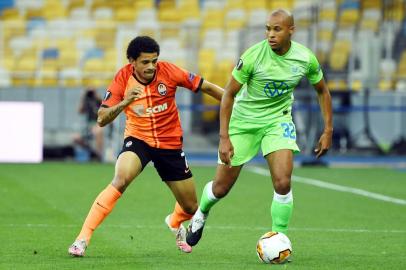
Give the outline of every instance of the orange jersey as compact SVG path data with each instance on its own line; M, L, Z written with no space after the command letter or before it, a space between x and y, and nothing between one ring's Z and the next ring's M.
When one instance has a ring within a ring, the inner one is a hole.
M126 116L126 123L124 137L132 136L145 142L152 147L164 149L182 149L182 130L178 111L175 99L175 94L177 86L184 87L196 92L200 89L203 79L199 76L182 69L171 63L159 61L157 65L154 79L146 85L138 81L133 74L133 66L129 64L120 69L113 80L108 89L102 104L109 107L116 105L123 100L127 91L137 86L142 86L144 90L143 94L124 109Z

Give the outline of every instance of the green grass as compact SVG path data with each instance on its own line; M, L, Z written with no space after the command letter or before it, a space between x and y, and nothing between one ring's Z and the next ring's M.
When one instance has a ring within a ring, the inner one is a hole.
M75 238L95 197L112 180L114 165L61 163L44 163L39 165L24 165L0 164L0 269L213 269L284 269L406 269L406 206L377 200L353 194L335 191L299 183L293 183L295 206L289 234L294 250L294 262L283 265L265 265L259 262L255 253L255 244L260 235L270 230L271 221L269 211L273 191L270 179L252 172L246 167L230 194L213 208L203 238L192 254L183 254L175 248L174 238L164 225L163 219L173 209L174 201L168 188L162 183L152 167L147 167L142 174L128 189L111 214L95 233L85 258L72 258L67 255L67 248ZM406 199L406 173L388 169L351 169L297 168L293 174L366 190L401 199ZM193 166L199 196L204 185L214 174L214 168Z

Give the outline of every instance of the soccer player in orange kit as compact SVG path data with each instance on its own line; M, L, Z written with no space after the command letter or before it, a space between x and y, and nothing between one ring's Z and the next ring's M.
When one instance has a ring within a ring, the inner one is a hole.
M178 86L187 88L196 93L200 90L219 100L223 92L222 88L205 80L201 77L178 67L173 64L158 60L160 49L158 43L153 39L147 36L138 36L129 43L127 50L127 56L129 63L119 70L114 79L108 88L98 113L98 125L104 126L110 123L124 110L126 117L126 122L123 147L116 162L114 178L110 184L98 195L91 208L80 232L73 244L68 249L69 255L83 257L94 231L112 210L117 201L128 186L142 171L149 161L153 161L155 167L162 180L167 184L177 201L174 212L166 217L165 222L176 236L176 244L181 251L189 253L193 249L185 242L186 230L181 222L191 219L197 208L197 201L194 181L184 153L182 149L182 132L179 115L175 100L175 93Z

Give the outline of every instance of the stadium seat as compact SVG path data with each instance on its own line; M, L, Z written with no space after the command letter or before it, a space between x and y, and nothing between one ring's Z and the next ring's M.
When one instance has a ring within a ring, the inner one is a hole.
M222 48L224 37L224 32L222 28L213 28L211 29L207 29L206 31L202 32L203 35L200 42L202 48L209 48L217 50Z
M249 1L245 1L245 5L246 9L250 10L257 9L267 9L269 8L266 0L251 0Z
M272 1L268 1L268 9L271 10L279 8L284 8L290 10L292 9L293 5L293 1L291 0L274 0Z
M337 13L335 9L321 9L320 13L319 14L320 21L335 21L337 16Z
M246 8L245 1L243 0L227 0L225 5L225 9L227 10L240 9L245 10Z
M61 3L57 1L52 1L54 2L48 2L48 3L43 9L43 17L47 20L61 19L66 18L68 13L66 9Z
M379 90L384 92L389 91L395 89L394 86L393 80L387 79L382 79L379 81L378 88Z
M0 65L0 87L4 88L9 87L10 87L12 83L11 82L10 74L8 70Z
M17 20L22 18L21 14L20 13L19 9L18 9L14 7L9 7L11 8L6 8L2 10L0 18L2 19L0 20Z
M299 3L295 3L295 5L293 8L292 12L295 20L295 24L297 28L304 29L308 27L311 23L312 18L312 14L311 5L307 2L301 2Z
M133 22L135 19L137 11L134 9L126 7L122 7L118 9L117 9L115 13L115 19L120 22Z
M77 87L82 86L82 73L80 69L76 67L70 68L65 68L65 67L60 70L59 76L60 78L59 84L63 86L70 87Z
M184 1L178 8L178 14L182 23L189 25L193 25L198 27L200 24L201 11L199 5L197 1Z
M245 26L246 22L246 14L245 10L241 9L230 9L226 11L225 18L225 29L228 31L240 29Z
M329 64L332 70L335 71L345 71L351 47L351 43L349 41L341 40L336 40L331 51L331 53L329 57Z
M355 27L359 20L360 14L359 10L357 9L344 9L340 14L339 23L339 27L342 28L351 27Z
M382 1L380 0L361 0L361 5L364 10L367 9L372 8L377 9L381 9L382 7Z
M264 23L265 23L267 18L269 14L269 11L266 9L253 9L249 11L249 15L247 23L249 27L264 27Z
M300 28L294 32L293 39L294 40L306 46L309 46L309 37L310 39L309 31L306 29L302 30L302 28Z
M72 12L72 10L76 9L80 8L78 9L88 8L86 7L87 5L86 0L69 0L67 7L67 9L70 11L68 12Z
M136 0L138 1L134 1L135 7L138 10L149 9L153 9L154 7L154 0Z
M332 79L330 78L327 83L330 90L333 91L344 91L348 90L348 87L346 81L342 79Z
M202 25L203 29L214 28L224 28L224 20L225 14L224 10L210 9L206 9L202 19Z

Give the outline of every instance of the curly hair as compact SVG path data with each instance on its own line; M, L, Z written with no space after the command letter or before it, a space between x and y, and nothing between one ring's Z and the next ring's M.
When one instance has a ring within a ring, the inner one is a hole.
M148 36L138 36L132 40L131 41L128 46L126 54L127 54L127 58L129 61L131 57L132 59L136 60L139 57L141 53L154 53L156 52L159 56L160 50L160 48L158 43L152 38Z

